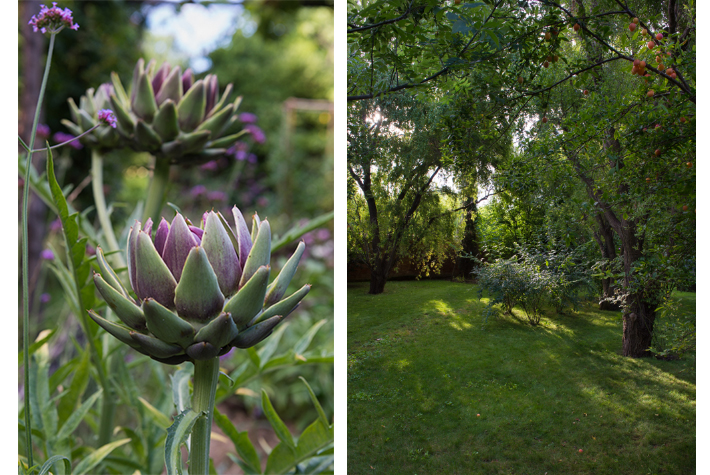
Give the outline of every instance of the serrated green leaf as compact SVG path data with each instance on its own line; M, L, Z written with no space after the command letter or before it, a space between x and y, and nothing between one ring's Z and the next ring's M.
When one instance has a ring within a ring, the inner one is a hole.
M309 384L307 382L302 376L298 376L306 386L313 405L319 415L319 419L325 428L330 428L329 422L322 407Z
M217 425L227 436L232 442L243 463L247 466L245 472L250 473L261 473L259 456L250 440L246 431L240 433L228 418L220 413L215 406L213 416L213 420Z
M190 404L190 397L189 382L193 372L190 368L181 368L172 375L171 376L172 388L173 402L179 413L184 411Z
M77 427L99 397L104 392L101 388L93 394L75 411L70 416L60 429L56 436L59 441L70 436Z
M271 403L267 393L263 388L261 401L262 403L262 409L274 431L280 440L284 443L288 445L291 449L295 449L295 445L291 434L287 427L277 414Z
M66 421L70 418L82 397L89 381L90 371L91 367L90 362L90 355L89 351L83 351L77 365L75 365L71 382L67 391L67 396L62 399L59 404L58 409L60 420Z
M294 352L300 355L304 353L307 349L315 335L322 326L326 323L326 319L322 319L314 324L298 341L294 346Z
M86 475L90 473L89 471L96 467L100 463L104 460L104 458L108 455L115 449L129 442L130 438L125 438L107 444L99 448L94 451L80 462L73 471L73 475Z
M195 423L203 414L195 411L190 408L182 412L176 416L173 423L168 429L165 444L165 462L168 475L175 475L182 474L182 467L180 447L185 442L190 434Z
M296 461L294 453L294 449L285 443L281 442L271 452L269 455L264 473L272 475L277 475L287 473L290 469L296 465Z
M71 462L68 457L61 455L54 455L46 460L37 475L46 475L52 467L54 465L59 461L62 460L64 464L64 469L65 473L71 473Z
M172 421L170 421L169 417L164 414L152 405L146 400L139 396L138 399L148 411L150 419L157 425L162 428L165 429L172 425Z

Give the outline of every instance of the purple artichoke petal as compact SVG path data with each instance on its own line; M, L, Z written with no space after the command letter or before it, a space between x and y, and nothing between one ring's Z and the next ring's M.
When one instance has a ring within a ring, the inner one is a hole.
M193 247L190 251L184 266L183 274L175 291L175 307L178 314L181 318L206 323L212 320L221 313L224 302L224 297L220 290L218 280L202 247Z
M252 246L252 239L249 230L242 214L238 208L235 205L232 210L235 221L235 225L236 235L239 247L238 254L241 268L243 269Z
M192 70L189 68L183 73L182 78L182 87L183 93L186 93L192 86L194 81L193 74Z
M170 229L165 242L162 258L170 270L176 281L180 281L184 265L190 250L197 245L194 235L190 230L182 215L177 214L170 225Z
M155 75L152 81L152 87L155 94L159 92L165 79L170 71L170 65L165 61L158 70Z
M241 268L237 254L233 246L230 238L223 226L219 218L215 212L210 212L206 221L204 234L202 240L202 246L217 277L220 289L226 298L235 293L241 276Z
M204 231L201 229L195 226L191 225L188 226L193 235L195 239L196 245L200 245L202 241Z
M137 235L141 225L139 221L136 220L133 227L131 227L128 237L127 248L128 257L127 262L130 284L135 293L138 295L139 293L137 286L136 273L136 253Z
M156 248L157 252L162 256L165 244L169 231L169 225L167 221L162 217L157 229L154 243Z
M136 279L138 287L137 296L142 300L150 297L169 309L175 309L175 294L177 283L167 266L156 250L149 236L142 231L138 231L136 250Z
M163 82L160 91L156 89L157 93L156 100L159 105L163 104L166 100L171 99L176 104L178 103L183 95L183 79L180 66L175 66Z
M147 233L150 238L152 233L153 222L151 218L149 217L143 227L143 232Z
M216 75L208 75L205 79L207 87L206 98L206 114L209 115L217 101L218 87L218 80Z

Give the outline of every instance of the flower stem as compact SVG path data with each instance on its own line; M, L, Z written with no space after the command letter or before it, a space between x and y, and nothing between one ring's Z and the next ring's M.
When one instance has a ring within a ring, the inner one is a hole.
M159 221L161 216L160 213L164 203L164 199L169 179L170 164L169 159L165 158L156 157L153 175L149 186L145 209L143 215L143 223L150 217L156 225Z
M26 164L25 183L23 191L22 216L22 274L23 296L23 338L24 394L25 428L28 462L28 467L33 467L33 458L30 409L29 362L29 290L28 247L28 211L30 172L32 165L32 150L27 152ZM45 67L34 117L29 144L30 149L34 144L40 113L49 73L54 46L55 34L51 34Z
M108 245L110 251L116 251L120 250L108 215L106 204L104 197L103 188L102 155L96 149L92 149L92 166L91 170L93 195L100 224ZM118 261L118 267L125 267L121 253L116 253L114 258Z
M190 475L208 475L209 465L210 438L216 391L216 387L219 375L219 357L208 360L195 360L194 378L193 405L192 409L198 412L205 411L206 415L198 419L193 428L191 435L189 470Z

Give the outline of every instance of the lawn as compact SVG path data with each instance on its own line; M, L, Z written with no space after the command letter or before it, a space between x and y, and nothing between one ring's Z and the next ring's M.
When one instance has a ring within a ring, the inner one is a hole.
M622 330L620 312L601 312L592 302L567 315L547 315L539 327L531 327L522 316L493 319L482 329L484 301L479 302L476 286L442 281L391 281L381 295L367 295L368 284L348 284L348 474L360 474L621 474L695 474L695 359L691 356L681 360L631 359L620 356ZM685 306L694 307L695 294L678 294Z

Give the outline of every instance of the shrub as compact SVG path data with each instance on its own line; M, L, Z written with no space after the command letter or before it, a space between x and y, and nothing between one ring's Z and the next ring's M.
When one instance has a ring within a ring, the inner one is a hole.
M501 303L505 312L512 315L512 309L516 306L521 308L532 325L539 325L545 305L552 306L559 314L569 307L576 309L579 299L579 291L592 285L590 278L583 268L583 264L575 257L575 250L567 253L559 251L537 252L518 247L518 256L508 259L499 259L492 263L483 265L474 271L477 277L479 286L479 299L485 290L491 297L485 311L486 320L491 314L495 314L493 307Z
M696 350L696 314L682 310L678 300L667 297L657 311L654 327L652 345L649 349L657 358L668 359L681 358L685 353Z

